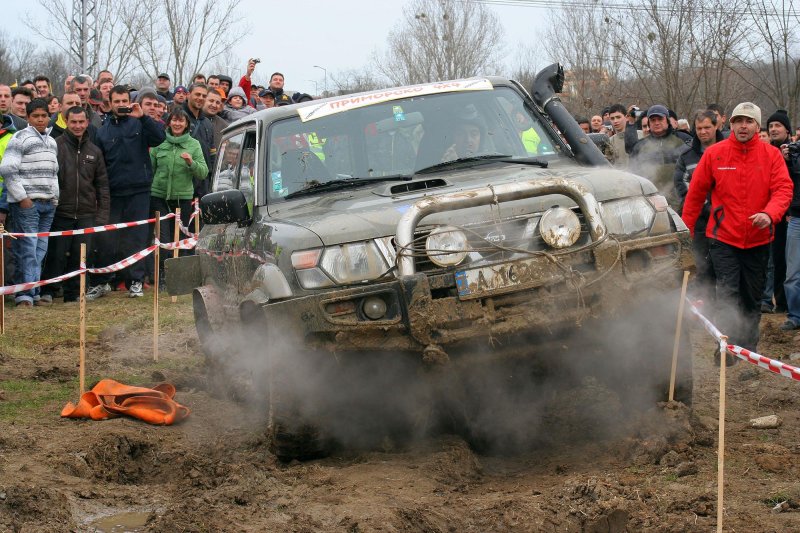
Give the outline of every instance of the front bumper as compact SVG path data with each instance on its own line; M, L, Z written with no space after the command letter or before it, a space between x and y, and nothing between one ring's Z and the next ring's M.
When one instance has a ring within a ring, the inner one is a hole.
M551 333L575 325L588 318L623 315L625 306L640 294L672 289L680 286L681 272L694 266L690 240L687 230L669 234L623 241L607 239L592 248L559 256L557 262L543 256L506 263L483 273L499 278L482 286L465 286L464 279L477 279L462 273L429 275L418 273L402 276L395 280L266 304L263 309L269 330L292 334L293 339L309 348L331 351L422 351L431 346L447 347L471 343L490 343L504 336L522 333ZM383 319L372 320L363 315L362 304L369 297L383 299L387 312ZM515 270L526 274L521 276L508 276Z

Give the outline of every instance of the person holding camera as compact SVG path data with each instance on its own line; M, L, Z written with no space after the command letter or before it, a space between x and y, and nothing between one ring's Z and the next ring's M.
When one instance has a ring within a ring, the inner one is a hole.
M777 312L781 310L781 304L785 305L787 312L787 319L779 328L784 331L792 331L800 329L800 144L792 141L790 134L792 130L787 111L778 110L768 120L768 130L770 137L770 143L780 149L786 163L787 168L794 185L792 200L783 223L785 227L783 236L785 243L784 248L779 251L776 244L780 237L780 231L776 225L776 236L772 250L774 269L774 291ZM782 287L778 285L783 280Z
M706 235L709 239L709 251L716 278L716 317L721 331L729 336L730 343L756 352L759 339L760 305L761 294L765 285L770 243L773 237L773 226L782 219L793 197L793 185L783 158L779 150L760 141L758 134L761 122L761 109L750 101L737 105L731 116L732 133L729 138L709 146L704 152L693 174L685 201L682 217L692 236L709 192L711 199L710 217L706 229ZM733 364L736 358L726 357L726 364Z
M163 126L145 114L138 103L131 103L127 87L118 85L111 89L111 116L97 132L96 144L102 150L108 172L111 201L109 223L131 222L145 219L149 216L150 196L153 174L149 150L163 143L166 138ZM146 248L150 226L144 225L98 234L96 265L105 267ZM131 297L143 297L144 262L139 261L117 275L119 281L123 279ZM111 291L112 274L101 274L93 277L93 286L87 293L87 299L92 300L100 297Z
M775 224L774 231L774 239L771 246L767 275L767 279L762 298L761 311L767 313L783 313L787 312L787 305L784 284L786 277L786 245L788 221L786 216L781 221ZM779 149L790 142L791 125L787 111L779 108L768 118L766 126L768 137L768 142ZM784 158L791 176L792 167L787 154Z

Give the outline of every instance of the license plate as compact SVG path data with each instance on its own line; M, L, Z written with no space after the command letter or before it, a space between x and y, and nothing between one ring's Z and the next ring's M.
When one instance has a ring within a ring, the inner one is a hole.
M457 271L455 277L458 293L460 299L473 299L491 295L508 293L544 285L559 280L562 276L557 267L545 257L534 257L534 258L476 268Z

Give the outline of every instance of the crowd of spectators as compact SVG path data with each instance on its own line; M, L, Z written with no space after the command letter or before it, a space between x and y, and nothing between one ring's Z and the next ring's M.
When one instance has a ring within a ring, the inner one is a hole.
M692 233L696 268L693 292L706 303L709 311L739 340L738 344L752 350L757 348L759 313L786 313L786 319L779 329L786 331L800 330L800 185L800 143L800 128L793 130L788 112L780 108L763 120L761 110L752 103L745 102L734 108L729 125L724 107L711 103L687 119L680 119L674 111L663 105L655 104L646 109L618 104L607 107L591 118L575 117L578 123L615 167L633 172L651 180L672 207L683 216ZM703 156L713 145L714 162ZM702 169L702 181L692 180L698 168ZM683 212L688 198L693 198L691 209Z
M106 69L94 79L86 75L69 76L60 91L43 75L14 87L0 84L0 221L13 231L31 233L85 228L101 224L135 221L181 209L182 224L189 225L192 199L206 194L222 130L231 122L262 109L310 100L310 95L284 92L284 75L273 72L266 87L254 85L251 78L259 60L251 59L237 85L229 75L195 75L190 85L173 87L168 73L157 75L153 87L137 88L122 84ZM686 223L692 232L697 269L695 292L710 303L722 296L750 320L744 327L753 329L753 311L787 313L782 330L800 330L800 187L800 151L794 143L800 135L800 128L793 132L787 111L778 109L764 121L757 106L746 102L736 107L729 123L723 107L712 103L685 119L661 103L642 108L612 104L590 118L576 117L576 121L605 154L612 165L650 179L673 209L682 214L687 198L694 199ZM82 242L92 252L86 264L104 267L147 247L150 231L146 225L90 236L57 239L48 252L48 238L22 238L11 241L7 280L17 284L52 277L78 268L77 250ZM99 298L114 290L127 290L130 297L141 297L148 281L148 263L140 261L120 273L91 276L88 300ZM54 284L15 294L17 306L49 305L60 295L66 303L77 300L77 285L72 279L61 286ZM718 169L763 168L778 157L783 165L760 177L766 192L759 207L752 204L755 171L739 179L750 180L730 188L732 178ZM745 153L747 157L715 170L704 163L704 153L715 145ZM754 235L758 235L753 264L730 266L754 245ZM698 168L702 168L703 201L698 204L693 176ZM732 245L735 253L723 261L718 248ZM172 219L162 223L161 235L173 235ZM750 224L756 230L731 228L731 224ZM731 214L738 210L750 213L741 221ZM721 198L725 190L741 190L741 194ZM745 344L754 349L753 334ZM763 143L754 151L753 142Z
M236 86L228 75L195 75L190 85L173 87L168 73L158 74L152 87L138 88L119 82L109 70L101 70L95 79L85 74L68 76L62 88L56 88L44 74L12 86L0 84L0 222L8 232L31 233L84 229L98 225L137 221L181 210L182 222L188 227L192 200L208 192L208 178L213 166L221 132L229 123L256 111L313 99L309 94L296 93L291 96L284 92L284 75L276 71L265 88L254 84L251 77L259 60L251 59ZM106 267L147 247L151 232L147 225L89 235L56 238L26 237L5 240L5 284L19 284L49 279L78 269L80 244L87 244L87 266ZM140 261L116 273L92 275L86 297L90 301L116 290L127 290L130 297L141 297L148 286L152 262ZM14 294L16 306L50 306L58 296L68 303L78 299L77 277L60 284L50 284ZM174 235L173 219L161 222L160 235Z

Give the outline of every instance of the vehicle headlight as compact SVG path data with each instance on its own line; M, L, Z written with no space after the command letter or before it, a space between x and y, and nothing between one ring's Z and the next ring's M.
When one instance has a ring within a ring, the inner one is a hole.
M549 246L559 249L568 247L574 244L580 236L581 227L579 218L573 211L567 208L558 206L550 209L543 214L539 223L539 230L542 237Z
M619 235L630 235L649 231L655 217L655 211L654 204L644 197L640 196L611 202L602 202L601 207L602 217L610 234Z
M469 249L469 245L465 233L461 230L452 226L443 226L435 229L427 236L425 246L427 255L432 262L440 267L446 267L455 266L461 263L465 258Z
M387 272L388 266L373 241L366 241L332 246L319 249L301 251L292 253L292 263L301 286L306 289L324 288L339 284L345 285L373 280Z

